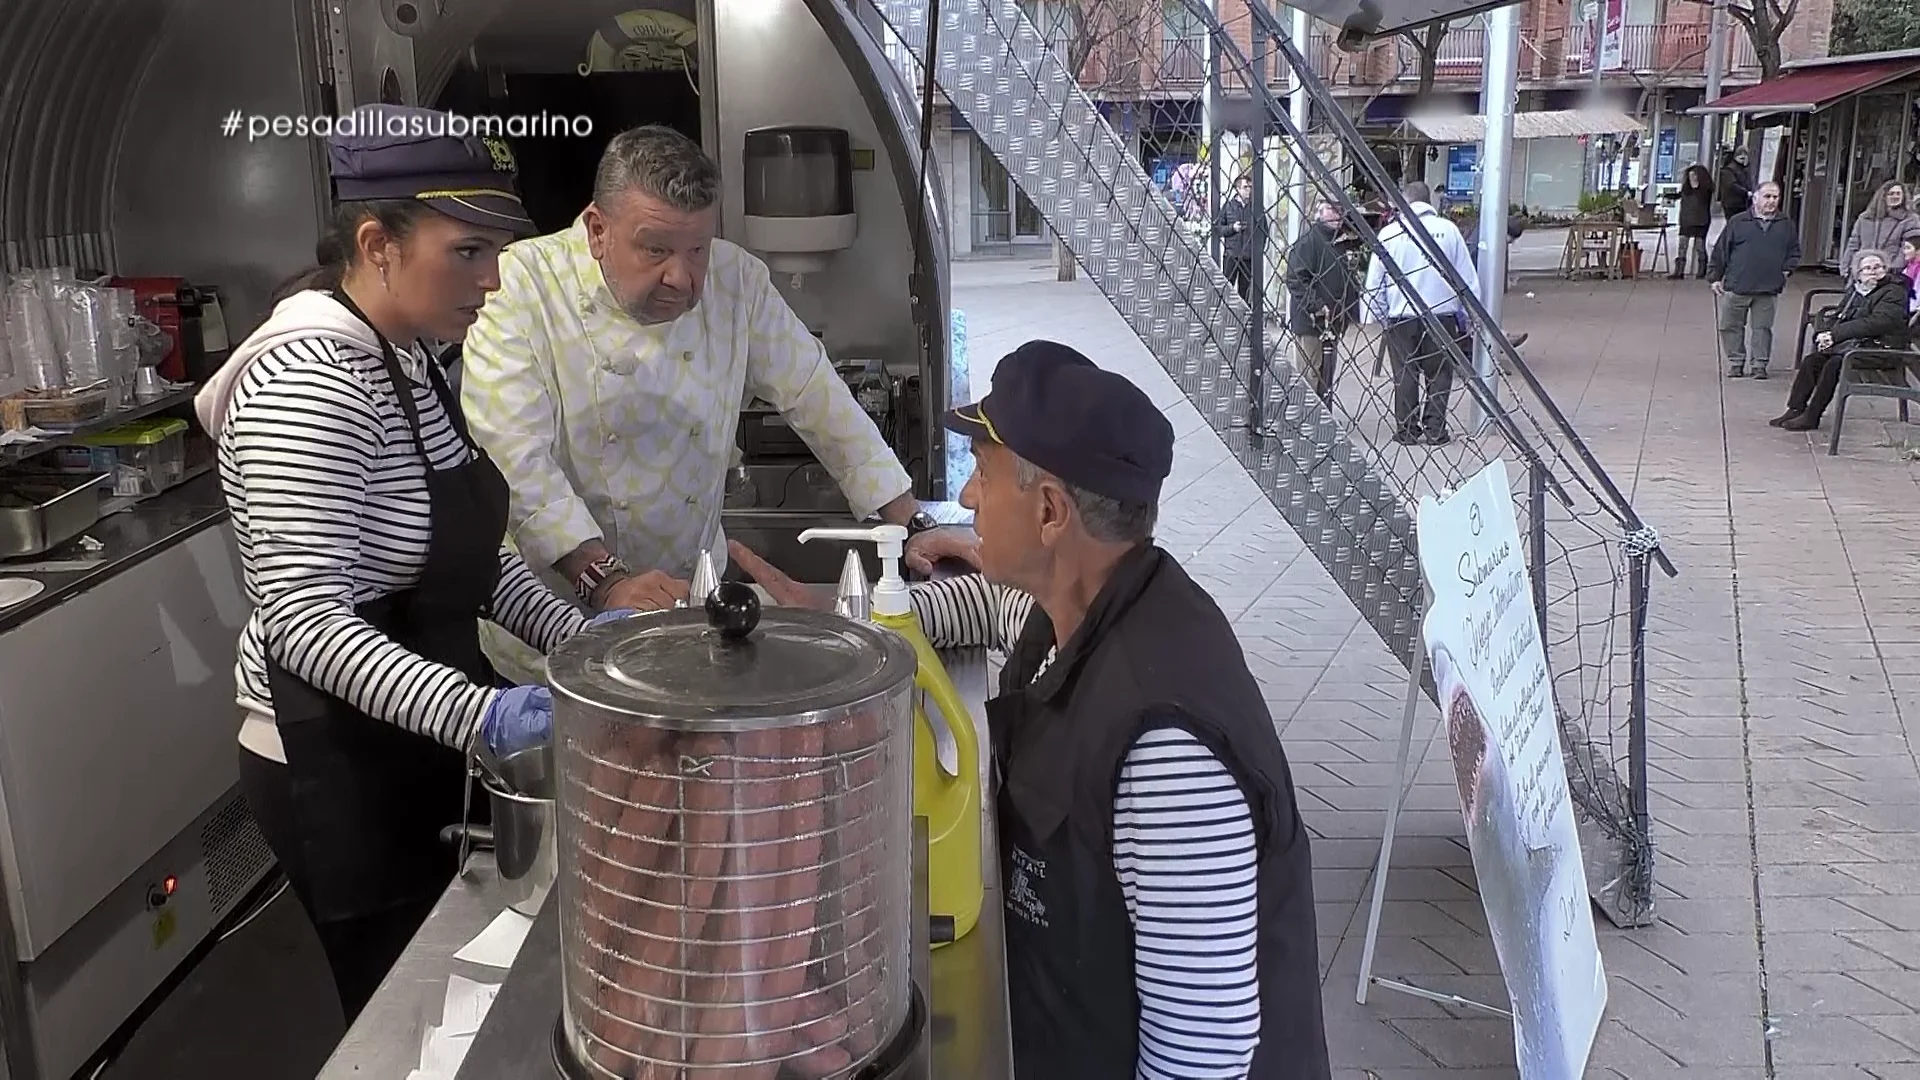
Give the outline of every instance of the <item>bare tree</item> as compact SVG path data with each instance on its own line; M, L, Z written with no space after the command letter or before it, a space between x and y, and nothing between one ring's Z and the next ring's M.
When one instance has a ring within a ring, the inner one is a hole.
M1022 0L1021 9L1047 42L1060 55L1070 73L1090 93L1136 96L1141 87L1141 65L1146 52L1141 36L1148 25L1158 27L1158 20L1146 19L1153 0ZM1055 274L1060 281L1076 280L1078 267L1069 246L1056 236L1054 243Z
M1785 32L1799 12L1801 0L1726 0L1725 9L1729 17L1744 28L1753 47L1764 81L1776 78L1781 74L1784 58L1781 42ZM1714 0L1687 0L1711 8Z
M1448 19L1404 31L1399 35L1413 46L1416 58L1416 101L1425 100L1433 91L1437 78L1438 55L1450 26ZM1425 180L1429 145L1423 140L1409 143L1403 158L1403 181Z

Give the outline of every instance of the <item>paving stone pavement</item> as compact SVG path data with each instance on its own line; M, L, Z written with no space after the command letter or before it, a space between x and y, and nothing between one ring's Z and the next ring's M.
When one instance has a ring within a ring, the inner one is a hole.
M1571 282L1527 278L1507 296L1507 329L1532 334L1523 353L1662 542L1681 576L1654 576L1648 645L1658 924L1620 932L1596 914L1612 997L1588 1077L1815 1080L1920 1078L1920 932L1920 777L1906 718L1920 715L1920 479L1920 425L1901 425L1887 401L1855 403L1840 457L1826 457L1826 433L1786 434L1764 424L1785 403L1797 291L1785 298L1772 381L1722 380L1715 369L1711 302L1698 282ZM1339 1080L1514 1076L1510 1026L1501 1019L1376 989L1365 1006L1353 1002L1368 889L1390 783L1405 671L1090 283L1055 283L1051 267L1024 260L956 264L953 304L966 312L976 392L985 391L994 359L1034 336L1063 340L1134 380L1168 411L1180 436L1159 537L1207 586L1234 621L1282 734L1313 843L1327 1028ZM1503 999L1442 743L1420 764L1397 842L1376 971L1494 1004ZM1423 701L1424 739L1435 712Z

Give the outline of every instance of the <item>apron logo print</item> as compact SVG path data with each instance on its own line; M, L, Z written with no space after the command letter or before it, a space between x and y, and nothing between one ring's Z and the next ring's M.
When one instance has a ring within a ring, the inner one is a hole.
M1045 903L1033 887L1034 879L1044 881L1046 876L1046 861L1036 859L1015 846L1009 849L1014 868L1007 894L1007 905L1027 921L1041 928L1050 926Z

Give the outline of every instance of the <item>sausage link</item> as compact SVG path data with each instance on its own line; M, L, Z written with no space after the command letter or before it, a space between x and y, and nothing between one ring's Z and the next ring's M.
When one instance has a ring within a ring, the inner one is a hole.
M838 934L824 972L850 1029L845 1048L856 1060L874 1051L882 1034L877 1029L880 964L886 945L883 922L874 905L884 897L887 883L879 879L888 855L882 848L888 808L884 806L887 762L884 755L885 711L877 708L859 713L834 724L827 734L827 747L846 762L829 781L839 792L829 808L839 819L832 833L837 850L832 864L838 880Z
M670 1002L687 999L686 978L676 972L696 970L695 946L712 911L714 893L726 859L733 781L723 739L711 735L675 739L634 778L623 823L664 813L672 825L668 832L648 832L641 860L647 873L619 872L625 897L607 895L613 946L601 957L602 980L594 1000L602 1015L595 1033L633 1057L672 1060L680 1056L660 1043L687 1029L686 1008Z

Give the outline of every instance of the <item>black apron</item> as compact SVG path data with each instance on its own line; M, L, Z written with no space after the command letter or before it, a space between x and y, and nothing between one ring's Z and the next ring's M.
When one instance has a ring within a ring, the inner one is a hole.
M298 851L281 853L316 926L340 923L434 902L457 872L457 850L438 838L443 827L461 822L469 775L463 753L365 713L288 672L269 655L268 676L275 719L285 752ZM469 436L457 404L436 364L427 363L431 388L473 457L466 465L435 470L428 458L412 389L389 342L377 330L384 363L422 459L430 507L430 536L425 564L414 587L358 605L355 613L400 645L429 660L451 666L481 685L492 685L495 677L479 645L478 622L487 613L500 573L500 551L507 527L509 488L503 476ZM372 323L342 291L334 297L371 329Z

